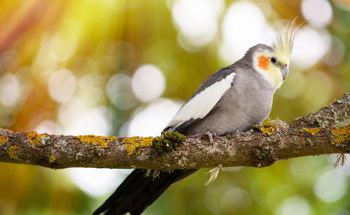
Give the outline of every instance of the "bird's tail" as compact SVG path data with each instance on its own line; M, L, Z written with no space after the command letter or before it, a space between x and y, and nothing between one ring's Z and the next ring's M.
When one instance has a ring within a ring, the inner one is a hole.
M197 170L175 170L171 172L160 171L158 176L146 176L146 170L140 169L135 169L123 182L117 189L92 215L98 215L102 213L108 215L119 215L124 214L128 212L133 215L137 215L142 213L146 207L152 203L173 183L191 174Z

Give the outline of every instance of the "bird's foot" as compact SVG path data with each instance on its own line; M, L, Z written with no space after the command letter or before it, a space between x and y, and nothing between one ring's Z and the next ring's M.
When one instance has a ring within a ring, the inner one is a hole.
M160 171L160 170L147 169L145 172L145 177L152 177L153 179L154 180L159 177Z
M253 131L259 132L262 132L261 127L262 129L262 125L258 124L253 125L251 128ZM249 131L249 127L248 129L242 131Z
M346 161L347 158L345 154L343 153L341 153L337 155L337 158L334 164L332 165L335 167L340 167L344 165Z
M207 182L204 184L207 186L216 180L218 176L220 171L225 171L225 170L221 164L218 165L218 166L214 168L209 170L208 172L209 176L209 178Z
M201 137L205 136L208 137L209 142L210 144L214 143L214 138L218 137L217 136L214 132L207 131L207 132L203 134L191 135L188 137L195 138Z
M214 138L218 137L217 136L215 133L209 131L204 134L208 137L210 144L213 144L214 142Z

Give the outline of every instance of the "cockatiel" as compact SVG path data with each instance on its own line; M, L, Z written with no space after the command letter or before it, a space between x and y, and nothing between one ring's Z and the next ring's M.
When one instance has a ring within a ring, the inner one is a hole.
M250 48L242 58L233 64L224 68L213 74L206 80L186 103L180 109L168 125L165 131L176 131L188 136L195 136L203 134L223 135L248 129L255 125L259 124L268 117L272 107L273 95L287 77L289 72L290 57L292 49L295 32L292 25L279 36L276 44L272 47L262 44L256 45ZM115 215L124 214L128 212L132 215L137 215L142 213L146 207L153 203L171 184L195 172L197 170L188 170L160 171L158 177L146 176L146 170L140 169L135 169L106 201L106 202L95 211L94 215L100 214Z

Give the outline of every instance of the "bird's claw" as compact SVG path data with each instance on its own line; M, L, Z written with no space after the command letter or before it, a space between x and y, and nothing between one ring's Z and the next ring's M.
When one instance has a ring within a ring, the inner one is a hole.
M337 155L337 158L334 164L332 165L335 167L343 166L345 163L347 158L345 154L343 153L341 153Z
M217 136L215 133L208 131L206 133L202 134L194 135L189 136L193 138L201 137L205 136L208 137L209 143L212 144L214 143L214 138L218 137Z
M225 171L225 170L221 164L218 165L218 166L208 171L209 177L208 181L204 184L207 186L216 180L218 176L220 171Z
M208 137L209 140L209 143L212 144L214 143L214 137L218 137L217 136L216 134L209 131L204 134Z

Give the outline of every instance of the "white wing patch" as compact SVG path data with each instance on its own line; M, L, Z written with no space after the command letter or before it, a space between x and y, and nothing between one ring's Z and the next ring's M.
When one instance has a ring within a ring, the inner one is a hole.
M188 102L184 104L174 117L169 124L169 126L174 126L176 127L189 120L192 119L204 118L214 107L224 94L231 86L233 80L236 74L235 73L231 73L221 80L217 82L206 88L188 101Z

